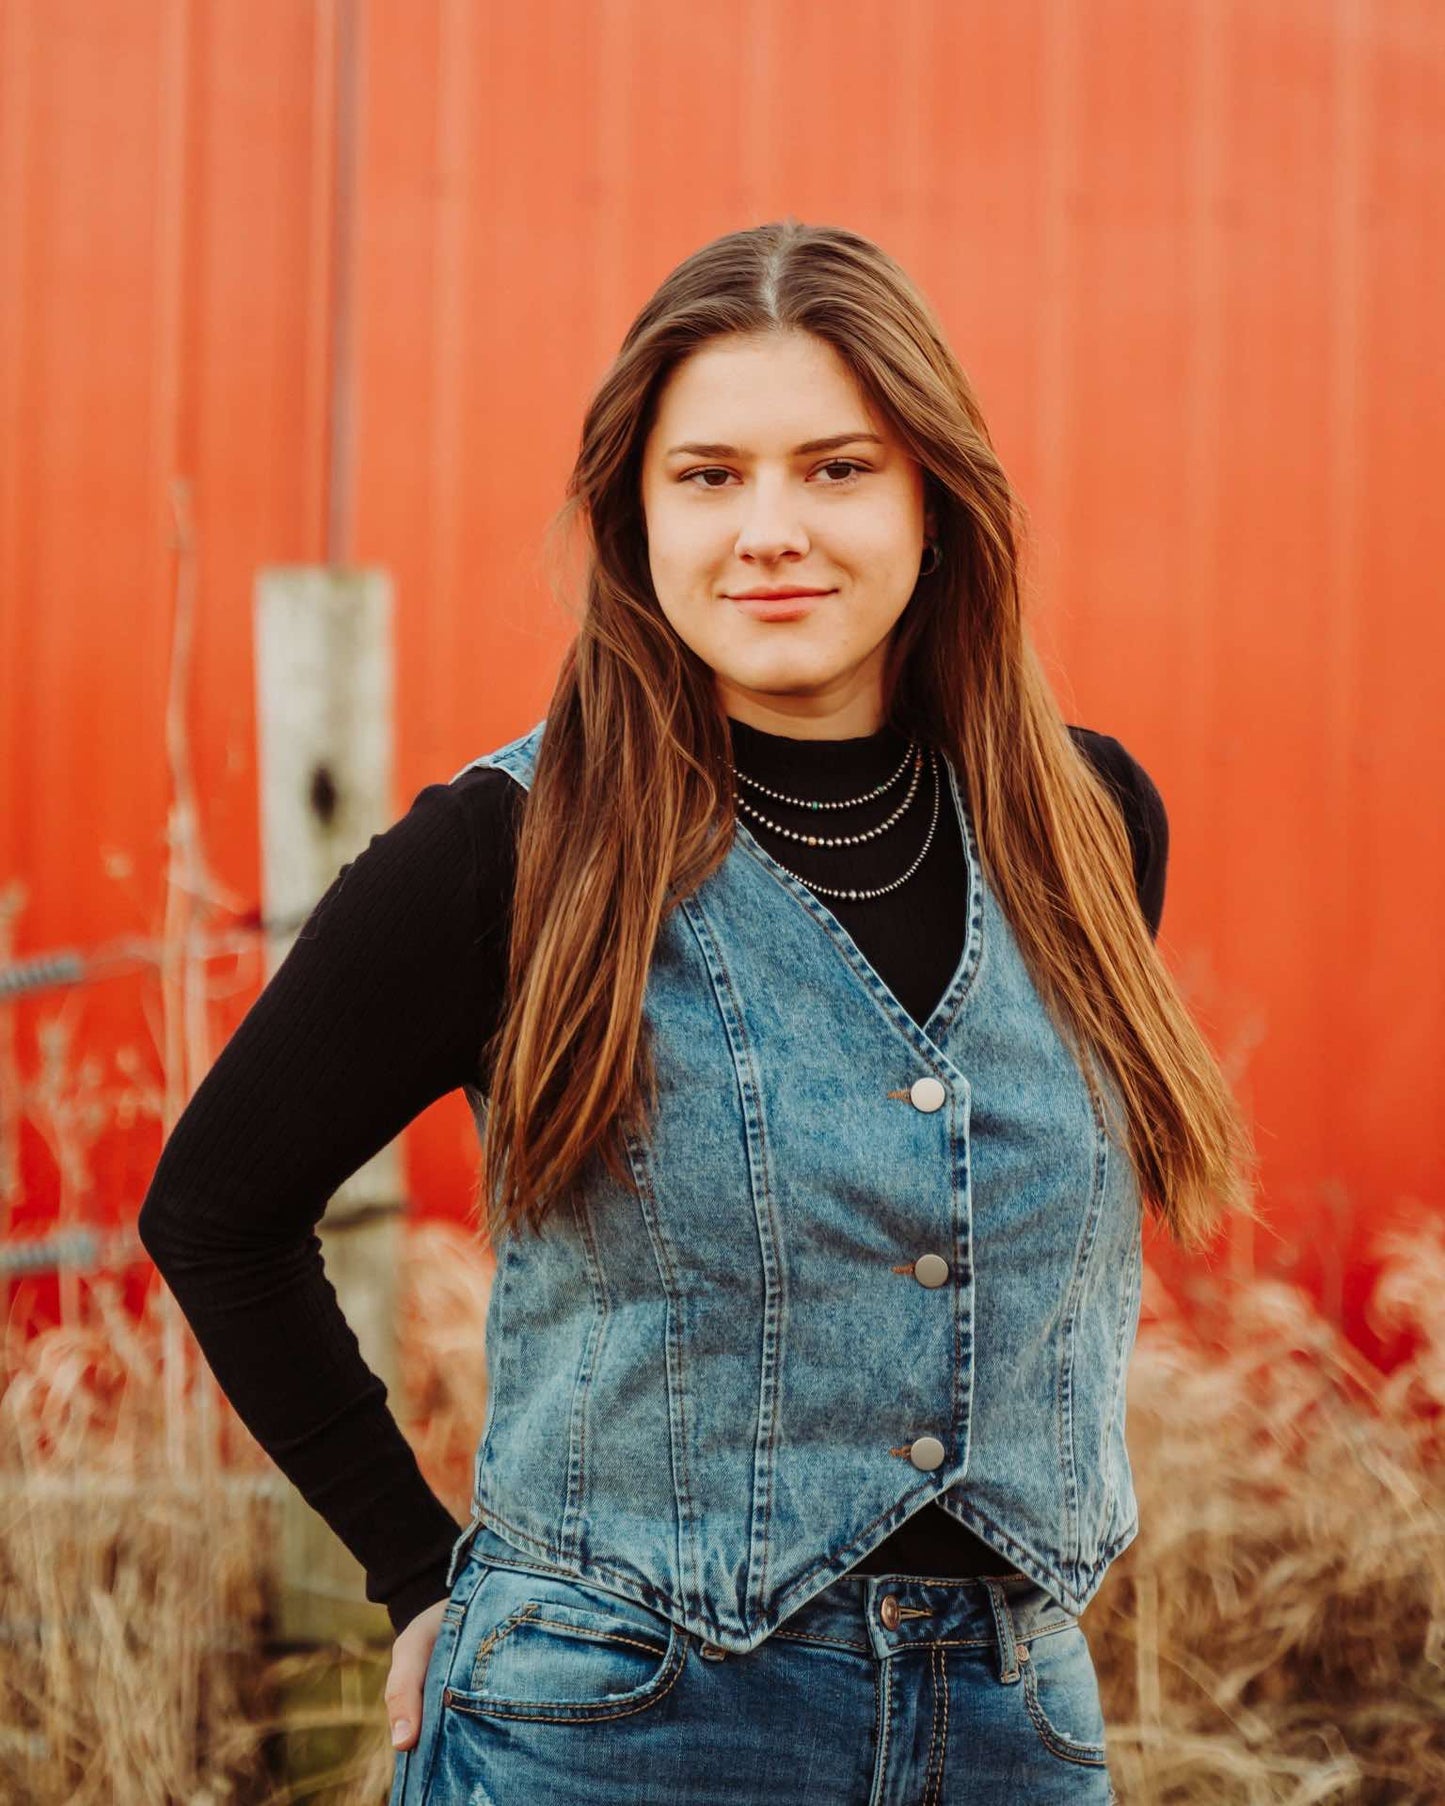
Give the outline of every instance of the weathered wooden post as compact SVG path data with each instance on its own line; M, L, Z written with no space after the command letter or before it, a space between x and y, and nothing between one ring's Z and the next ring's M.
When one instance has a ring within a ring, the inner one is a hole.
M263 908L268 921L300 922L341 869L392 821L393 705L390 578L384 571L310 567L263 569L256 580L254 620ZM397 1366L394 1328L401 1191L398 1145L393 1142L360 1169L333 1195L319 1229L326 1268L367 1360L395 1396ZM299 1494L289 1489L283 1513L277 1632L284 1642L330 1642L346 1635L385 1641L391 1633L385 1610L366 1601L361 1568ZM276 970L295 932L267 937L268 973Z

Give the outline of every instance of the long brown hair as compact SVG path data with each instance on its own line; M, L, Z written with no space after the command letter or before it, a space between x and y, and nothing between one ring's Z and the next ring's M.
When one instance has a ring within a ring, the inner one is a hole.
M558 528L580 527L585 553L579 630L563 656L520 829L506 1005L493 1044L479 1195L491 1234L541 1222L594 1158L630 1187L625 1133L645 1133L656 1084L642 1001L652 952L664 915L719 866L733 840L728 728L711 672L663 616L651 583L641 493L641 458L662 389L680 360L722 334L799 330L829 343L920 465L937 513L941 563L919 582L893 633L884 683L886 719L948 754L968 795L981 858L1040 994L1080 1059L1098 1106L1094 1054L1119 1084L1141 1197L1184 1246L1202 1245L1227 1209L1255 1215L1248 1172L1254 1153L1239 1107L1152 940L1136 899L1128 838L1117 804L1070 736L1022 622L1016 532L1025 515L994 452L978 402L927 301L889 255L857 233L788 219L720 236L674 268L636 318L589 405Z

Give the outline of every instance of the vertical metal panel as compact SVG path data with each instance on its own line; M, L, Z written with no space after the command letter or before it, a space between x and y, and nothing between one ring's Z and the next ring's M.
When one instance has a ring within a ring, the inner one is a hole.
M17 934L22 951L160 928L166 828L163 719L171 613L178 572L176 485L191 486L201 616L191 721L212 864L224 900L243 906L258 893L249 592L259 563L317 558L321 548L326 399L325 258L311 219L317 162L315 74L326 7L195 5L183 0L6 0L0 20L0 522L0 645L4 766L0 821L0 879L21 878L30 897ZM111 982L71 1001L88 1051L131 1045L152 1058L151 1027L140 986ZM153 1150L132 1134L120 1169L99 1167L94 1208L102 1215L144 1182ZM27 1208L43 1213L56 1181L48 1156L31 1138L22 1144ZM53 1002L24 1011L21 1054L33 1065L33 1034Z
M171 563L168 483L194 481L203 620L194 718L216 870L240 896L256 894L254 779L245 598L257 565L319 557L332 504L335 283L351 282L355 559L395 573L399 619L399 810L420 787L539 713L570 625L542 579L541 533L560 496L587 397L637 307L673 263L715 233L785 213L857 226L894 252L934 300L1035 519L1029 594L1068 716L1119 735L1161 784L1175 828L1164 943L1218 1043L1235 1051L1261 1134L1269 1206L1304 1244L1339 1197L1359 1234L1402 1208L1440 1204L1444 1111L1440 710L1430 692L1445 649L1433 528L1445 391L1435 340L1444 287L1445 13L1431 0L994 0L871 0L842 14L817 0L687 9L665 0L372 0L355 8L356 212L351 240L334 235L336 82L347 74L340 3L0 0L0 638L6 766L0 868L33 886L25 946L137 926L156 910L164 790L159 729ZM420 1178L462 1201L466 1130L444 1110L416 1132ZM126 888L104 880L105 847L135 858Z

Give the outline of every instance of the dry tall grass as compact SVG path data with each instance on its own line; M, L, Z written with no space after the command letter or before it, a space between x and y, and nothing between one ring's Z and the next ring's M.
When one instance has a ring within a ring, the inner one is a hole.
M387 1652L344 1644L308 1651L278 1651L267 1644L283 1482L222 1401L191 1346L180 1379L167 1371L174 1347L160 1296L137 1322L111 1282L87 1281L77 1308L85 1319L7 1338L0 1398L0 1801L44 1806L217 1806L220 1801L383 1800L392 1763L378 1702ZM414 1436L429 1479L454 1510L465 1516L470 1457L485 1400L480 1338L491 1267L465 1232L439 1224L414 1226L408 1239L403 1412L422 1419ZM210 1431L187 1439L191 1458L179 1467L170 1458L178 1395L182 1409ZM303 1749L304 1783L283 1779L301 1743L333 1751L330 1765Z
M1365 1363L1297 1289L1265 1278L1221 1288L1188 1329L1156 1287L1150 1302L1160 1318L1142 1338L1130 1381L1130 1444L1141 1503L1141 1537L1116 1565L1086 1620L1105 1692L1113 1770L1123 1800L1157 1806L1288 1801L1433 1806L1445 1801L1445 1466L1445 1223L1382 1237L1371 1309L1379 1327L1413 1335L1415 1352L1386 1379Z
M1445 1227L1436 1222L1385 1244L1375 1315L1416 1335L1416 1354L1385 1380L1366 1367L1297 1290L1267 1279L1233 1286L1188 1328L1153 1281L1130 1381L1130 1436L1144 1526L1085 1618L1105 1689L1115 1783L1128 1806L1273 1802L1438 1803L1445 1800L1445 1379ZM193 1362L183 1384L192 1408L221 1411L220 1457L202 1473L177 1472L166 1460L167 1340L152 1318L136 1324L103 1286L91 1289L92 1321L10 1344L0 1411L0 1582L5 1602L0 1675L0 1798L42 1805L383 1800L390 1769L378 1699L385 1652L337 1648L279 1655L264 1644L277 1483L249 1439L234 1430ZM428 1478L460 1514L486 1393L480 1333L491 1267L461 1228L421 1223L408 1231L403 1396ZM340 1733L343 1756L301 1788L276 1778L277 1738ZM343 1667L351 1695L308 1702L305 1688Z

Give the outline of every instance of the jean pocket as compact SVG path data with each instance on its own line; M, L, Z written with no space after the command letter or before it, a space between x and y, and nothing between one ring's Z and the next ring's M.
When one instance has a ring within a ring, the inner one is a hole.
M1029 1659L1020 1664L1023 1688L1029 1714L1042 1743L1056 1757L1082 1765L1106 1766L1105 1728L1095 1666L1085 1633L1076 1619L1060 1629L1033 1636L1027 1644Z
M631 1600L573 1579L489 1564L484 1578L468 1603L451 1681L443 1693L443 1706L471 1715L570 1722L605 1720L644 1710L665 1696L682 1672L687 1638L670 1620Z

